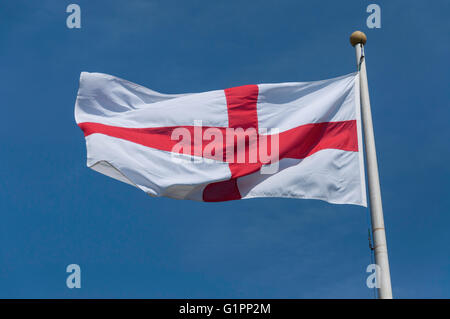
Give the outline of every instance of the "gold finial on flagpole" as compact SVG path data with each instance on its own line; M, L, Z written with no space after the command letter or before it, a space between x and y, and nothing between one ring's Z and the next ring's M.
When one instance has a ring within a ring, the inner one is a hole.
M352 33L350 37L350 42L352 46L354 46L359 43L362 43L364 46L367 40L367 39L366 35L363 32L359 31L356 31Z

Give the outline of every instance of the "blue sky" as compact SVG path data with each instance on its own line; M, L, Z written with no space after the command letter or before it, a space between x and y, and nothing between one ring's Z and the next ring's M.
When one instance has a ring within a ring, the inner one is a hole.
M164 93L198 92L254 83L319 80L355 72L355 54L347 39L353 30L360 29L368 35L366 54L394 295L403 298L450 298L450 209L450 132L448 121L450 117L448 79L450 47L449 1L144 1L140 0L114 1L6 1L0 3L1 74L0 87L2 111L0 168L0 298L372 298L374 293L365 286L365 270L370 261L367 237L367 208L347 205L333 205L316 200L258 199L219 203L202 203L150 197L138 190L86 168L86 152L82 133L75 123L73 113L80 71L109 73ZM371 3L380 4L382 12L382 29L367 29L366 24L366 6ZM66 288L66 266L73 263L80 264L82 273L82 289ZM66 5L76 3L81 6L82 29L66 28Z

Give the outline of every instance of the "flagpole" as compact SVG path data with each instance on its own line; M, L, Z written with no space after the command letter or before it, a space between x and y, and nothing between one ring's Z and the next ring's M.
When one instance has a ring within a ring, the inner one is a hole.
M356 31L351 34L350 40L351 44L355 47L357 63L360 79L360 92L362 121L364 133L364 141L366 156L366 161L370 207L372 230L372 236L374 243L374 247L375 263L380 267L376 267L377 273L376 277L378 290L378 298L383 299L392 299L392 292L389 265L383 213L380 186L375 144L367 78L364 50L364 46L367 39L365 33Z

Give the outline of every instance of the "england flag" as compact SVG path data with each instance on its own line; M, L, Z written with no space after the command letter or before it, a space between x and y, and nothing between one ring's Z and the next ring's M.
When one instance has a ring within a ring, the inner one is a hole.
M98 172L136 187L150 195L210 202L266 197L318 199L337 204L353 204L367 206L366 197L360 110L359 75L355 73L322 81L248 85L199 93L179 94L163 94L111 75L82 72L80 78L80 84L75 106L75 119L85 136L87 152L87 166Z

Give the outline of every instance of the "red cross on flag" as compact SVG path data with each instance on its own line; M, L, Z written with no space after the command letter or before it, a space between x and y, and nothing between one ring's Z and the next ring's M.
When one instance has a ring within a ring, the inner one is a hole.
M324 81L250 85L193 94L163 94L119 78L104 74L82 72L75 108L76 122L84 132L87 150L87 166L108 176L137 187L150 195L212 202L263 197L277 197L319 199L332 203L366 205L366 198L361 129L359 86L359 75L355 73Z

